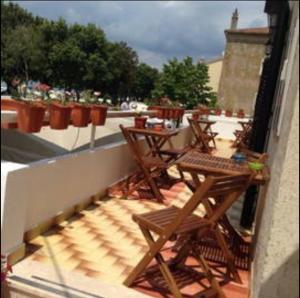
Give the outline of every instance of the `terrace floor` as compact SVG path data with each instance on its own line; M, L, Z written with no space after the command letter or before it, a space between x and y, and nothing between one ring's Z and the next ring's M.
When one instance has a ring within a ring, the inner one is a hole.
M137 225L131 219L132 214L148 212L166 207L150 200L122 200L112 196L97 202L66 221L54 227L49 231L27 243L27 255L25 261L32 261L78 274L113 285L121 285L131 271L147 251L148 246ZM210 262L214 273L220 281L226 296L232 298L238 298L248 297L249 271L244 268L239 271L244 284L238 284L224 279L225 267L223 262ZM181 181L168 189L161 190L169 204L180 207L190 198L191 193ZM133 287L138 291L154 297L173 297L153 283L146 276ZM193 282L185 286L183 292L188 297L200 291L205 291L207 285ZM229 147L229 142L219 141L217 155L228 157L232 153ZM164 256L168 257L173 256L170 242L164 249ZM196 212L203 215L203 210L200 206ZM176 169L171 169L171 175L176 176ZM192 258L187 261L192 265L194 261Z

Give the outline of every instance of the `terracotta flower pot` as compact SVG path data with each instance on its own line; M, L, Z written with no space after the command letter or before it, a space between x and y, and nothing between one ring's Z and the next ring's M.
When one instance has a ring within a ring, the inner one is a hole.
M174 111L174 115L173 115L175 120L177 120L181 118L181 109L179 108L175 108Z
M67 128L70 122L71 116L72 108L73 107L64 105L57 103L51 103L49 106L49 119L50 127L53 129L61 130Z
M11 99L1 99L1 110L4 111L17 111L19 107L21 102L17 100Z
M200 114L201 113L193 113L192 115L192 119L195 120L199 120Z
M145 128L147 119L148 118L144 117L140 116L142 117L135 117L134 120L135 128L137 128L141 129Z
M170 108L169 111L169 119L174 119L172 120L176 119L175 116L176 116L176 112L174 108Z
M155 109L157 112L155 116L156 117L160 119L163 119L164 113L163 108L159 106L158 105Z
M163 127L162 124L155 124L154 126L154 130L158 131L162 131Z
M225 116L228 117L232 117L233 112L230 110L226 110L225 112Z
M148 109L148 111L159 110L159 107L157 106L148 106L147 111ZM152 115L148 117L154 118L152 117L158 117L159 113L156 113L156 115Z
M163 118L169 120L170 118L170 109L168 108L164 108L164 111Z
M89 106L77 104L74 104L72 110L71 114L71 118L73 126L78 127L84 127L88 126L90 119L90 115L91 107Z
M220 109L215 109L215 115L220 116L222 114L222 110Z
M164 107L162 109L162 119L168 119L169 115L169 111L168 108Z
M93 125L98 126L103 126L105 123L107 115L107 111L108 107L103 105L93 105L91 109L91 120Z
M210 110L208 108L204 108L200 107L202 108L198 108L198 110L201 116L202 115L209 115L210 114Z
M244 118L245 116L244 110L240 109L239 111L238 109L237 116L239 118Z
M18 129L23 132L28 133L36 133L40 131L43 124L45 112L46 108L44 106L32 103L26 103L22 102L19 106L17 116Z
M180 110L180 118L182 119L185 113L185 111L182 107Z

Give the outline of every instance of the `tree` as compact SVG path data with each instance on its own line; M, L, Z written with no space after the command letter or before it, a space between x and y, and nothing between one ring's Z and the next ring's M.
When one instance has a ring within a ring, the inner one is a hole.
M108 47L108 60L107 60L109 72L107 73L105 91L106 92L111 95L111 96L115 104L118 97L124 98L130 95L134 81L134 79L138 63L138 57L135 51L129 47L123 42L118 43L111 43Z
M98 27L92 24L88 24L87 26L84 26L77 24L74 25L69 28L69 38L74 41L81 51L85 53L85 70L82 78L83 84L86 88L96 90L103 90L105 87L105 83L107 79L107 74L110 70L109 71L107 60L109 43L106 38L104 32Z
M187 108L193 108L199 104L209 104L209 102L215 102L216 98L216 94L212 91L212 87L206 86L209 81L208 70L208 66L202 63L193 64L193 61L191 57L187 57L181 62L176 59L170 60L169 63L163 66L163 71L158 81L152 94L155 97L169 97L171 100L180 102Z
M16 76L20 76L27 79L31 75L35 76L39 64L41 64L39 59L41 58L39 45L42 37L36 32L36 28L43 22L43 18L35 17L17 4L11 3L5 3L1 0L1 76L9 85L12 78ZM36 64L37 60L39 63Z
M39 73L40 65L43 64L44 59L42 51L40 45L42 41L42 37L39 31L38 32L34 26L18 26L13 31L12 29L7 37L6 35L5 47L1 56L1 74L5 80L9 81L15 76L19 77L27 82L31 79L39 79Z
M133 86L132 88L132 92L131 92L133 97L139 100L144 100L151 97L151 92L152 92L157 81L159 77L159 73L158 70L144 63L140 63L137 68Z
M86 55L72 40L68 40L63 43L58 43L53 46L49 54L49 63L51 67L52 71L52 77L57 79L54 80L59 86L65 89L74 89L78 91L84 87L82 78L85 72L85 63Z

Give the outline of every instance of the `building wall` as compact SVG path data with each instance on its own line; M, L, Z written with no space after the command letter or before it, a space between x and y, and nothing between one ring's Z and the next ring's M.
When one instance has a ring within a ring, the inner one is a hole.
M265 45L245 42L246 41L241 42L233 40L227 42L223 64L222 72L220 81L218 101L221 107L225 109L234 109L232 110L244 109L246 113L252 115L254 108L254 104L259 84L261 64L265 53Z
M289 50L287 72L285 75L287 92L283 101L286 100L283 112L283 120L279 137L276 133L276 128L273 124L268 146L269 159L271 172L271 179L268 188L262 190L258 202L258 208L256 220L255 235L256 246L255 250L253 268L252 298L280 298L284 297L293 298L299 297L298 279L299 275L299 175L299 59L299 35L295 33L299 30L299 1L293 1L293 10L292 19L298 19L298 28L294 32L291 42L296 44L295 50Z
M223 60L223 59L208 64L208 71L210 80L208 84L208 86L210 86L214 92L218 93L219 89L219 84L222 70Z

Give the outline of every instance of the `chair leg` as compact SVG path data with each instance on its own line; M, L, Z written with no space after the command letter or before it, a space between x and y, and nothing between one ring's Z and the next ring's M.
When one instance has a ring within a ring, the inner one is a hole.
M234 263L234 257L229 249L222 233L219 227L217 226L215 230L215 233L217 241L224 254L227 261L227 265L229 270L229 278L231 273L235 282L242 284L242 280L241 279Z
M131 189L130 186L126 189L128 189L125 194L120 198L123 199L127 199L128 197L129 196L136 190L140 187L139 186L145 182L145 178L140 181L136 183L135 184ZM127 181L126 183L128 183Z
M226 297L219 283L214 276L211 270L207 264L205 260L202 255L198 255L198 254L195 250L194 252L194 256L199 263L202 268L214 291L218 294L218 298L226 298Z
M176 297L181 298L182 296L174 278L173 277L171 272L168 266L164 260L161 254L158 252L155 256L155 258L159 266L160 270L168 285L171 292L173 293L174 297ZM147 242L150 247L155 243L153 238L151 234L148 230L141 226L139 226Z
M145 177L148 184L153 192L155 196L158 201L158 202L163 203L164 199L163 195L162 195L153 179L147 169L145 169L144 174L145 172Z

